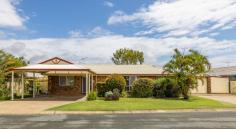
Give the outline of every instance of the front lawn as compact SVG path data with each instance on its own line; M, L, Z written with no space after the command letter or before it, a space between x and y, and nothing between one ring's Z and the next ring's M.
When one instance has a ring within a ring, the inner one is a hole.
M198 109L203 108L201 109L212 108L236 108L236 105L217 101L198 97L192 96L189 100L177 99L165 99L145 98L122 98L121 97L119 101L105 101L102 99L97 100L93 101L87 101L74 103L61 106L50 109L50 110L69 111L113 111L142 110L156 110L163 109L167 110L176 109Z

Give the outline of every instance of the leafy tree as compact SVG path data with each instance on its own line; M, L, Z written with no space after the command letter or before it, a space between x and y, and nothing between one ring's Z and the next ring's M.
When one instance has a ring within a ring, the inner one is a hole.
M23 66L27 65L27 63L23 57L16 57L10 54L5 52L2 50L0 50L0 85L4 84L7 79L10 78L10 71L8 71L12 68Z
M177 49L174 50L175 53L170 61L166 64L165 64L163 68L165 73L168 73L172 75L176 79L178 87L179 85L181 92L182 96L183 94L184 99L188 99L189 97L189 90L192 89L197 88L198 85L197 84L198 79L202 80L204 76L204 73L208 72L210 70L211 66L206 56L205 56L201 54L197 51L193 50L190 49L188 53L186 54L182 53Z
M142 64L144 61L144 55L142 51L139 51L126 48L122 48L117 50L115 51L117 52L113 53L112 61L116 64L118 65L127 64L125 65L133 64L131 65Z

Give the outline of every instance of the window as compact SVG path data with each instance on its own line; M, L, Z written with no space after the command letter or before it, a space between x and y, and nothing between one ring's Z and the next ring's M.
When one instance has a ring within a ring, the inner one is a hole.
M124 77L126 81L126 88L125 88L127 92L130 92L132 88L132 85L133 81L134 81L138 78L135 76L126 76Z
M59 76L59 86L74 86L74 81L75 79L74 78L76 77L72 76Z

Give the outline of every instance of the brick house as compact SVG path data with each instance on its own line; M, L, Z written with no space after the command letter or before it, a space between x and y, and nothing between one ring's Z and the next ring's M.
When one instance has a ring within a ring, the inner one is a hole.
M12 69L12 81L14 81L14 73L22 73L22 82L25 80L23 74L28 73L33 73L34 77L37 72L47 77L48 84L47 88L50 95L61 96L75 96L84 95L90 92L95 90L97 82L104 82L107 76L111 74L119 74L123 76L126 80L127 84L125 90L130 91L132 82L138 78L150 78L155 79L161 76L163 76L161 68L156 66L148 65L115 65L111 64L99 65L101 64L93 65L81 65L75 64L69 61L56 57L49 59L34 65L30 65L23 67L16 68ZM14 91L14 87L13 82L11 86L12 88L12 100L13 98ZM22 91L22 99L24 93ZM22 84L22 88L24 87L23 82ZM32 94L35 96L35 93Z

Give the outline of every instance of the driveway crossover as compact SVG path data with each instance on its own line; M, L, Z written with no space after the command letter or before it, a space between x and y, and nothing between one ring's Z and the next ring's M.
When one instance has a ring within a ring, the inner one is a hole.
M82 99L74 98L58 99L52 98L41 98L29 99L30 98L22 100L8 101L4 101L0 102L0 114L16 115L30 114L39 114L46 110L47 109L57 106L58 106L70 103L77 101L79 101Z
M219 101L226 102L234 104L236 104L236 95L228 94L205 94L203 95L198 95L198 96L206 98L215 100Z

